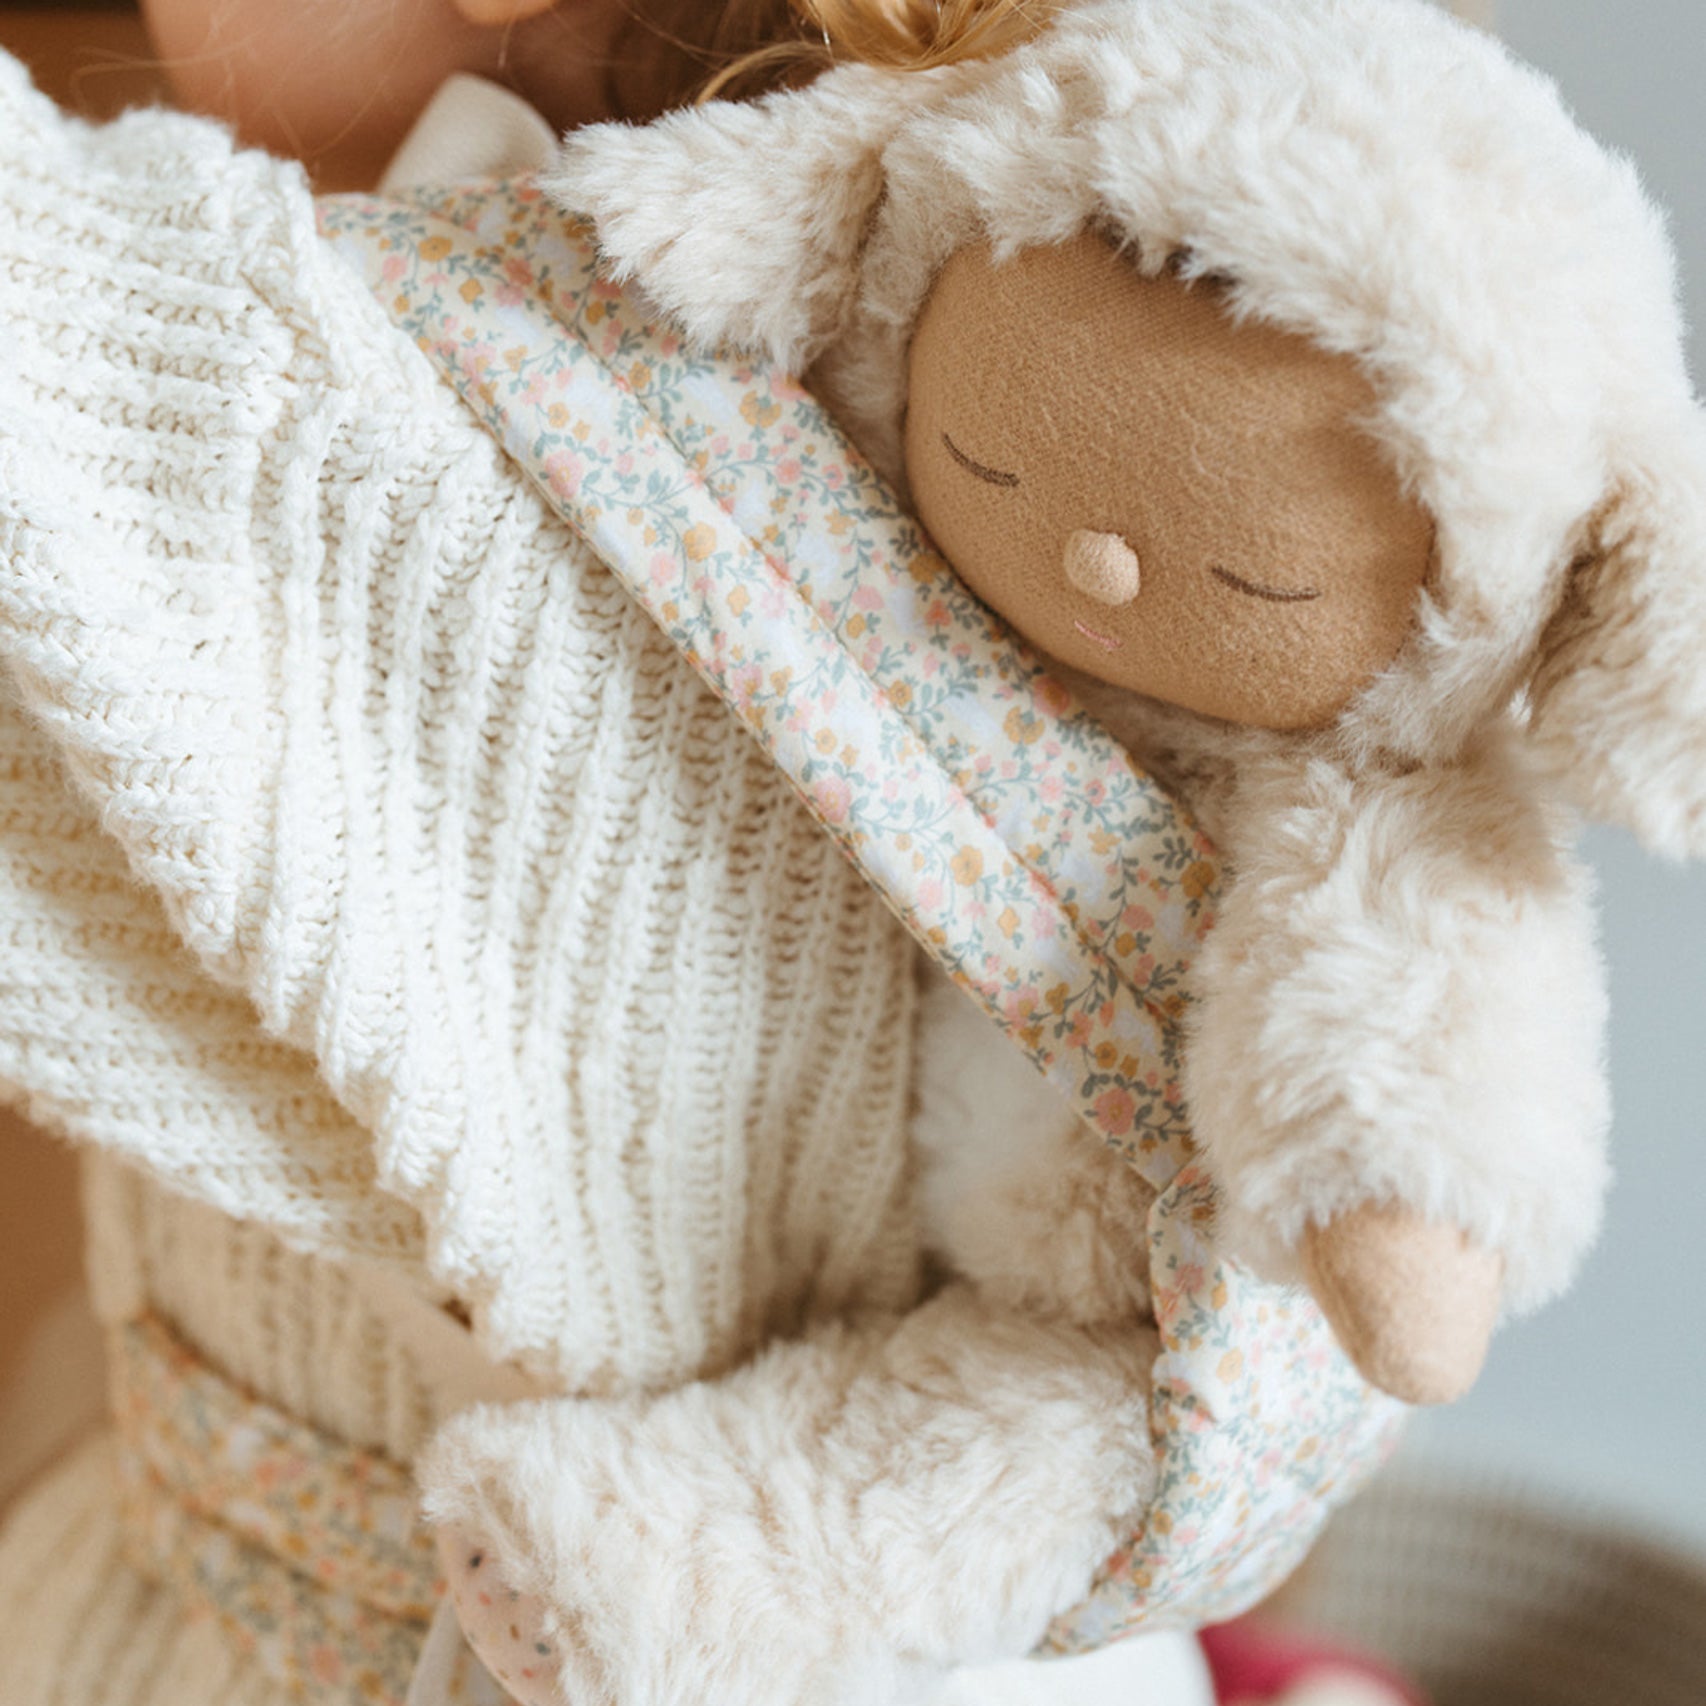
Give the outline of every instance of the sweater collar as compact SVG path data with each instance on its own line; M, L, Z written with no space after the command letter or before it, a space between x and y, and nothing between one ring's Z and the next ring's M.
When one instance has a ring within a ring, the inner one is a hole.
M408 189L486 177L509 177L544 168L554 155L558 141L543 117L519 95L488 79L461 73L450 76L429 102L392 159L378 186L380 194L393 195Z

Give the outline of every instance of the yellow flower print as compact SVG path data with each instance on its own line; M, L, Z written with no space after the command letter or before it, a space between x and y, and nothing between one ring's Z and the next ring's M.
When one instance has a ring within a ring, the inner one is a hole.
M740 405L741 416L750 424L761 429L772 425L780 418L781 410L777 403L760 398L758 392L749 392L743 398Z
M1181 876L1180 887L1190 901L1198 901L1213 887L1217 874L1215 867L1210 861L1199 860L1192 863Z
M1044 721L1033 713L1015 705L1007 714L1003 722L1003 729L1009 739L1019 745L1033 744L1041 738L1046 728Z
M984 863L981 851L971 847L962 847L951 860L950 868L956 881L963 886L970 886L976 883L983 874Z
M690 561L699 562L710 556L717 546L717 534L715 528L707 523L698 523L688 529L682 541L684 551Z

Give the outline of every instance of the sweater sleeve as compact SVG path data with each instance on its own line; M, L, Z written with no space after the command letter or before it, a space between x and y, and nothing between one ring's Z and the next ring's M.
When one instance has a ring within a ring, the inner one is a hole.
M151 111L96 131L65 119L0 62L0 483L0 661L19 704L205 977L254 1006L264 1035L299 1052L369 1142L378 1185L421 1214L434 1274L472 1304L489 1345L571 1385L666 1382L725 1363L803 1312L904 1300L917 1281L903 1145L914 1002L909 944L743 735L315 234L312 201L296 168L234 149L215 126Z

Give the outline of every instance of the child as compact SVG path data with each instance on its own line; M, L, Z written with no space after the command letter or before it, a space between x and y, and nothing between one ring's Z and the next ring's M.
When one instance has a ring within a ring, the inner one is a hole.
M927 1012L916 949L725 713L316 236L303 177L196 119L150 112L94 132L64 120L0 63L0 534L9 567L0 602L0 913L9 925L0 1003L0 1073L40 1118L86 1145L90 1272L110 1343L117 1429L38 1484L0 1537L0 1703L81 1706L400 1699L432 1600L431 1567L413 1547L407 1465L441 1420L475 1399L665 1387L731 1367L773 1335L849 1310L907 1310L924 1285L910 1130ZM392 145L433 83L455 69L503 76L556 126L661 107L725 70L745 84L808 73L829 40L898 64L996 48L1032 21L1019 5L686 7L637 17L607 0L328 4L312 9L154 2L149 13L182 94L337 176ZM1165 1636L1089 1657L951 1681L948 1699L1199 1702L1205 1686L1190 1646Z

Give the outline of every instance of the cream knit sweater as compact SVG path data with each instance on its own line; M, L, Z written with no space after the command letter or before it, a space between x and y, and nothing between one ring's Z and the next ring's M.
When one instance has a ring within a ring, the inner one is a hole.
M915 1018L915 955L904 934L796 804L778 775L315 237L310 196L295 168L233 152L217 128L157 112L94 131L60 116L0 58L0 1080L42 1119L127 1158L155 1180L324 1256L377 1259L473 1306L484 1345L566 1391L667 1384L726 1365L806 1313L908 1301L918 1275L905 1137Z
M405 1461L469 1398L672 1384L725 1366L810 1314L906 1305L920 1290L909 1118L926 1033L915 950L758 752L317 240L302 178L189 119L141 113L102 133L63 120L0 55L0 1087L95 1150L86 1189L96 1307L113 1324L151 1309L242 1386L340 1438ZM100 1440L31 1492L0 1537L0 1706L281 1706L275 1683L127 1561ZM936 1703L1144 1697L1193 1706L1208 1696L1193 1643L1160 1636L1081 1659L956 1676ZM452 1293L475 1306L477 1339L434 1305Z

